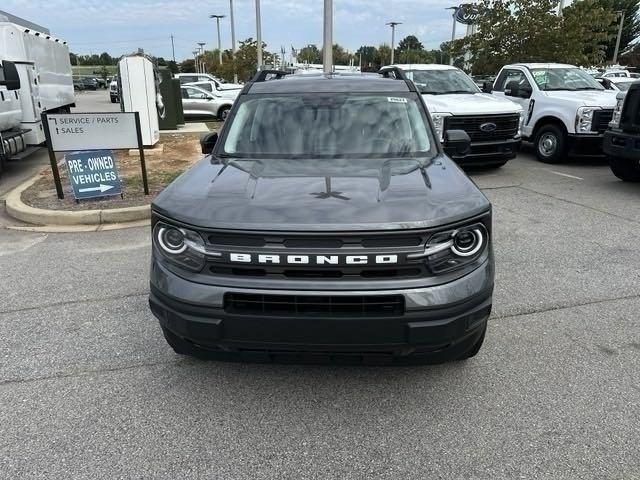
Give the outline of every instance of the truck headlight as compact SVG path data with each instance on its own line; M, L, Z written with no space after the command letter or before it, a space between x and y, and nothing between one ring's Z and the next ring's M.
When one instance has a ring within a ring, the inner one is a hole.
M624 98L622 98L617 100L617 103L613 113L613 116L611 122L609 123L609 127L613 128L617 128L619 127L621 118L622 110L624 102Z
M483 223L475 223L470 225L434 234L428 241L423 253L410 255L407 259L415 259L424 258L430 270L435 274L445 273L475 262L485 253L489 244L489 232Z
M453 115L449 113L432 113L431 115L432 121L434 125L436 135L440 142L444 142L444 128L445 118Z
M595 111L600 110L600 107L581 107L577 109L576 122L576 133L593 133L592 127L593 125L593 118Z
M218 252L213 252L206 249L204 241L198 233L181 227L176 227L159 221L155 226L153 232L153 241L159 251L166 260L180 267L196 272L200 271L204 267L207 256L218 257L222 255Z
M524 113L522 110L520 113L518 128L517 136L520 137L522 134L524 123L525 118Z

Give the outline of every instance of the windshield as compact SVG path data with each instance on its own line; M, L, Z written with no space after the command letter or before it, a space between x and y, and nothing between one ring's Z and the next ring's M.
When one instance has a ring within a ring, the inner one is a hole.
M539 88L544 91L563 90L575 91L576 90L604 90L597 80L583 70L576 68L537 68L531 70L534 79Z
M243 100L231 121L221 154L234 157L269 158L315 158L326 157L337 158L347 156L351 158L365 157L386 158L406 156L432 156L437 153L425 118L421 112L417 95L412 93L398 94L394 92L393 96L385 94L312 94L250 96Z
M463 72L456 69L443 69L441 70L411 70L407 71L407 76L414 81L419 91L424 94L434 94L479 93L479 89L472 79Z
M614 84L620 91L628 91L633 82L619 82Z

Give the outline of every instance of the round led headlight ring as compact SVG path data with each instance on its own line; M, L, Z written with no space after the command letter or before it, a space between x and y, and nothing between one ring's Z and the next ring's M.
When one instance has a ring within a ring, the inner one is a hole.
M161 227L158 231L157 240L162 249L171 254L179 254L183 252L188 248L184 240L184 235L180 230L169 227Z
M453 237L453 243L450 250L456 255L462 257L470 257L477 254L482 249L485 244L485 233L480 227L467 230L462 230L455 233Z

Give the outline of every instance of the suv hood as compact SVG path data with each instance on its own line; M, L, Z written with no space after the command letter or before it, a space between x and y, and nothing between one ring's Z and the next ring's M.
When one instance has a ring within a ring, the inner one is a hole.
M152 207L157 214L197 227L245 230L340 231L422 228L440 226L486 212L491 204L470 179L447 157L440 155L425 165L414 159L380 160L235 160L225 166L207 156L173 182L154 201Z
M519 113L523 110L521 106L509 100L489 94L482 93L468 94L445 94L441 95L425 94L422 95L430 113L450 113L454 115L479 115L494 114Z
M578 107L583 106L599 106L605 108L614 108L617 102L616 97L617 92L613 91L597 91L593 90L581 91L569 91L563 90L561 91L547 91L543 92L546 96L567 101L572 102Z

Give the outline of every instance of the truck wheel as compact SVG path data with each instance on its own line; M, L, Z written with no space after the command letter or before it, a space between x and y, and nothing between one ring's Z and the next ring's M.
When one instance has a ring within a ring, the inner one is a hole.
M536 134L534 142L536 155L539 160L545 163L556 164L563 160L566 154L566 135L560 127L552 124L548 124L541 127Z
M111 103L116 103L117 101L117 99L115 97L111 96L110 99L111 99Z
M228 106L223 106L225 107L221 107L218 113L218 116L219 120L224 121L225 121L227 117L230 110L230 107Z
M615 176L624 181L631 182L640 182L640 163L636 160L627 160L617 157L610 157L609 159L610 167Z
M475 356L480 350L483 344L485 338L486 332L487 327L485 322L485 325L481 335L477 341L463 354L459 358L461 361L469 359Z

